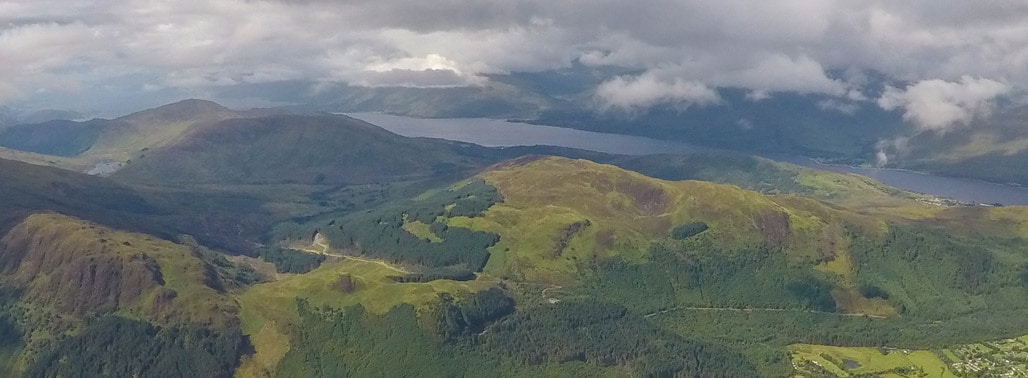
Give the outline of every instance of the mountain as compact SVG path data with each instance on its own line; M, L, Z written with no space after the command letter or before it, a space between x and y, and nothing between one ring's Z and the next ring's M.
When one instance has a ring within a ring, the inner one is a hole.
M85 118L85 115L79 112L68 110L45 109L22 113L18 118L17 123L26 124L33 124L46 122L56 120L73 120Z
M253 281L257 273L229 263L224 257L197 244L189 234L214 246L219 238L204 237L212 225L205 224L211 213L177 206L163 197L142 193L104 178L59 169L0 159L0 336L0 369L6 376L159 375L174 371L213 377L229 375L248 346L239 329L236 304L227 293ZM182 361L191 361L191 367L182 367ZM189 345L207 345L198 349Z
M6 106L0 105L0 129L21 124L33 124L46 122L56 120L72 120L84 118L83 114L75 111L67 110L63 110L47 109L31 111L20 111Z
M740 351L766 375L785 375L792 369L783 352L789 344L882 345L928 348L1020 334L1027 324L1009 316L1028 309L1028 293L1018 278L1028 261L1019 240L1028 235L1022 221L1025 208L945 207L930 204L926 197L894 190L855 176L832 174L782 166L793 192L811 193L766 195L732 186L695 181L663 181L608 165L556 157L529 157L497 165L466 182L392 205L342 216L325 216L277 228L277 238L287 245L316 245L322 250L384 260L396 265L390 275L401 282L456 282L469 288L489 282L501 282L518 302L518 311L483 329L512 337L539 337L504 333L555 303L599 300L625 308L632 314L689 339ZM665 174L690 170L676 165L696 165L687 159L671 162L665 157ZM298 289L315 283L299 278L280 285ZM321 283L332 280L327 267L315 271ZM564 345L595 363L588 350ZM476 341L485 349L491 341L488 337ZM657 165L657 159L633 164ZM558 357L542 354L540 362ZM415 303L427 300L404 295Z
M165 148L156 148L137 157L113 177L124 182L179 184L227 183L238 184L277 183L297 183L325 185L364 184L384 181L421 179L435 176L460 174L495 161L490 155L498 155L478 146L456 142L404 138L362 121L343 116L308 116L281 115L256 118L235 118L197 127L184 135L180 141Z
M0 283L3 314L0 332L15 334L0 346L0 366L8 373L21 370L25 376L166 375L176 372L205 377L228 376L248 344L239 330L237 317L238 305L224 293L228 284L222 281L224 275L189 247L157 239L147 235L127 233L78 219L56 214L35 214L26 218L0 238Z
M176 103L142 111L112 120L96 119L84 122L57 120L34 124L26 124L9 127L0 132L0 146L16 150L66 158L53 161L56 166L84 171L103 163L116 165L125 163L141 151L173 143L194 126L229 118L241 117L243 113L235 112L209 101L195 100L186 100Z

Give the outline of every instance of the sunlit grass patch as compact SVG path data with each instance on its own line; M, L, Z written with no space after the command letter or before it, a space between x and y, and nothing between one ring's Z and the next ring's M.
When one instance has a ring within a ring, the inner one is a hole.
M810 373L816 372L816 368L809 368L808 362L820 367L826 371L841 377L859 376L867 374L891 377L923 376L928 377L957 377L940 358L930 351L869 348L837 347L804 344L796 344L788 347L794 366L798 367L801 372L806 371Z

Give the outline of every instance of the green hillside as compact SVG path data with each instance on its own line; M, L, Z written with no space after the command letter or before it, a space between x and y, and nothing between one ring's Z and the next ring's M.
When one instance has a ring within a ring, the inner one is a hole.
M498 243L486 247L488 261L478 272L477 278L468 283L501 282L527 308L590 298L624 306L631 314L688 339L718 344L740 352L765 374L780 375L791 369L785 346L796 343L930 348L1021 335L1028 323L1013 315L1028 309L1028 291L1019 278L1028 262L1028 250L1016 240L1024 235L1022 208L946 207L927 203L925 197L891 189L856 176L820 173L783 165L774 167L788 174L777 178L784 191L807 194L762 194L732 186L696 181L663 181L612 166L554 157L531 157L496 165L473 180L386 207L341 217L328 216L279 228L278 237L288 243L312 243L311 234L322 234L336 253L386 259L427 280L451 277L437 272L424 258L446 256L431 250L464 240L443 233L455 229L498 235ZM666 174L683 173L685 160L670 160L663 169ZM738 182L747 182L758 172L743 169Z
M135 158L132 163L115 175L118 180L152 185L224 183L237 184L297 183L321 185L363 184L387 181L423 179L444 175L457 175L486 164L488 151L480 147L461 143L404 138L348 116L273 116L250 119L237 118L194 129L184 136L183 140L167 148L155 149Z
M867 371L886 371L906 362L953 368L955 359L927 359L926 354L1025 334L1028 323L1020 314L1027 310L1028 210L1018 207L967 207L892 188L859 176L821 172L736 154L617 156L554 148L491 149L445 141L403 138L348 117L271 115L194 124L173 142L138 152L124 168L107 179L1 159L0 234L0 365L28 376L74 376L87 368L104 375L157 375L156 370L243 377L402 375L413 370L424 376L786 376L795 366L857 358ZM910 358L878 357L866 347L906 348L923 351ZM590 160L535 155L500 161L535 151ZM178 122L171 114L147 122Z

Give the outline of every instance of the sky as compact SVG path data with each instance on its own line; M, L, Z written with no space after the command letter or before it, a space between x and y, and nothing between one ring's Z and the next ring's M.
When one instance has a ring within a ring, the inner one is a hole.
M643 2L618 0L416 0L222 0L200 1L155 0L0 0L0 106L108 111L187 97L207 98L225 88L257 83L304 82L312 93L332 85L438 87L487 85L490 75L521 71L541 71L570 67L575 61L588 66L622 66L639 73L612 77L594 89L600 108L642 112L655 105L705 106L719 102L718 88L745 88L754 102L784 92L824 94L824 106L845 111L860 102L902 112L905 119L923 130L935 131L963 125L989 113L998 98L1024 96L1028 81L1028 1L1018 0L652 0ZM885 77L892 84L884 89L870 87L873 77ZM260 98L235 100L263 106Z

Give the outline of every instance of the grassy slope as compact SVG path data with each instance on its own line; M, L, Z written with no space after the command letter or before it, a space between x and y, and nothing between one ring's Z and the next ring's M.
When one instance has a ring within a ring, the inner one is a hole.
M732 154L705 154L620 157L616 156L590 156L589 159L615 165L653 177L669 180L700 180L733 185L767 194L778 194L776 201L791 200L794 207L804 202L824 202L833 207L847 210L844 214L859 214L886 221L940 228L958 235L973 235L980 234L1001 237L1028 237L1028 207L950 207L933 204L934 197L893 188L862 176L814 170L786 163L780 163L761 158Z
M573 278L577 262L618 255L631 261L645 261L651 241L666 239L674 226L696 221L706 222L711 228L699 237L716 242L726 250L742 250L772 243L786 248L788 254L797 261L813 258L817 248L807 234L823 233L836 212L820 204L806 203L813 211L802 206L788 207L791 198L775 199L736 187L696 181L662 181L611 166L580 160L549 157L501 166L480 175L489 183L497 187L505 201L489 209L482 218L457 218L449 220L451 224L466 225L501 234L501 242L492 249L494 256L485 272L490 274L556 284ZM555 248L563 230L574 223L587 221L589 225L571 237L566 248L558 254ZM872 227L878 226L875 222L851 214L852 219L864 220Z
M244 333L249 334L257 352L252 358L246 358L237 376L242 377L258 377L270 375L289 348L288 327L297 320L296 299L301 298L306 299L315 307L327 306L339 309L360 304L372 313L383 314L399 304L410 303L421 308L436 301L439 293L468 293L491 287L496 283L477 281L468 282L436 281L428 283L397 283L387 277L402 272L396 268L380 261L372 260L341 259L325 264L311 272L300 275L283 275L277 281L255 285L238 297L241 308L241 319ZM356 290L348 294L332 286L343 275L349 275L355 282Z
M498 166L480 176L499 190L505 201L490 208L483 217L445 219L448 224L499 233L501 242L490 249L491 257L484 273L488 277L507 278L539 284L558 285L576 282L583 262L614 257L633 262L646 262L652 242L666 239L672 227L695 221L704 221L712 228L700 236L700 242L716 245L724 251L753 250L764 246L781 247L791 266L810 266L835 284L833 295L843 311L888 316L896 311L884 300L863 298L854 290L861 282L851 250L850 232L880 241L889 234L889 223L948 228L962 223L960 234L1010 235L1014 231L1024 232L1024 227L1016 221L1020 212L1017 208L946 208L925 203L926 197L889 188L862 177L812 171L792 166L767 163L789 177L789 191L806 194L822 201L792 194L768 196L731 186L692 181L662 181L607 165L552 157L535 159L530 158ZM404 227L417 237L427 236L411 222ZM732 180L751 185L754 180L741 174ZM673 168L690 163L689 159L664 165ZM867 204L855 211L845 209L856 204ZM679 174L665 170L666 175Z
M548 157L503 164L480 175L503 195L505 201L488 209L483 217L447 219L447 223L499 233L502 241L491 249L492 257L484 272L488 276L552 285L575 285L586 261L615 257L643 263L650 258L645 247L655 240L665 239L672 226L699 219L711 225L711 230L701 236L732 251L769 242L766 229L759 226L763 214L782 212L788 215L788 237L783 247L790 260L819 272L833 283L833 296L841 312L897 317L896 301L862 297L856 289L859 283L878 274L901 277L905 289L889 289L921 301L934 301L932 291L940 290L967 298L968 304L953 308L962 315L945 323L957 328L1006 301L1024 302L1014 287L995 288L981 298L951 291L941 276L923 275L931 269L905 272L901 262L888 269L858 266L850 233L881 242L887 238L894 224L919 229L940 229L968 247L983 248L1006 268L993 279L1006 282L1006 275L1026 260L1022 249L1002 241L1012 237L1025 238L1027 208L945 207L927 203L928 197L893 189L861 177L813 171L782 164L777 168L793 173L794 191L820 200L789 194L768 197L729 186L698 182L667 182L587 161ZM567 226L587 221L589 225L562 244ZM829 251L835 259L818 263L814 258ZM561 297L561 289L556 290L542 296Z

